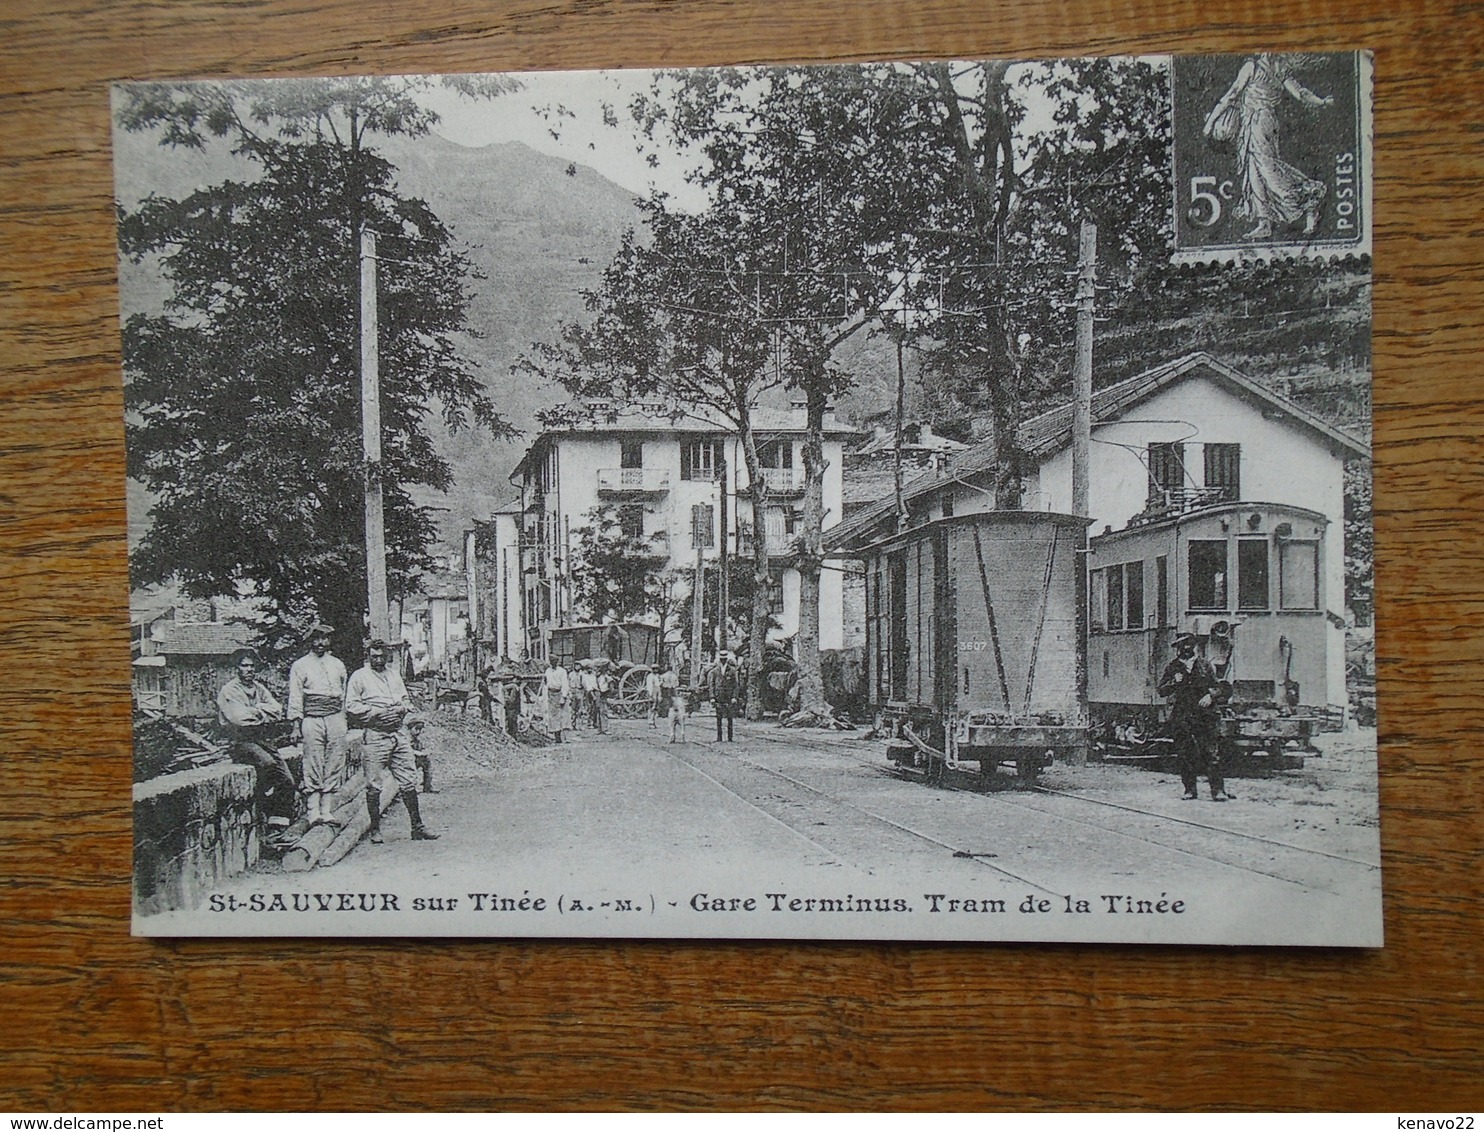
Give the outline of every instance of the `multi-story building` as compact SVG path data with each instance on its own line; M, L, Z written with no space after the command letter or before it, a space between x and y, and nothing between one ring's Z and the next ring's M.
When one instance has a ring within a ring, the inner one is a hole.
M529 648L524 617L525 588L522 560L522 509L517 503L495 511L487 521L477 522L473 528L464 532L464 569L471 628L479 653L477 662L482 669L500 658L518 661Z
M1344 660L1344 463L1369 457L1369 446L1205 353L1193 353L1099 390L1092 396L1088 489L1090 533L1106 536L1214 507L1246 501L1305 509L1324 520L1317 543L1295 542L1286 553L1304 553L1313 580L1301 612L1325 627L1324 670L1312 680L1319 703L1343 704L1346 698ZM1125 562L1104 569L1096 536L1089 553L1091 621L1108 620L1103 610L1117 606L1116 629L1133 633L1163 618L1195 632L1226 615L1256 617L1269 608L1268 598L1244 600L1241 579L1231 585L1232 565L1241 573L1242 551L1212 548L1215 565L1187 546L1175 566L1186 573L1166 586L1167 603L1143 602L1143 570L1139 571L1137 624L1130 624ZM903 488L911 525L995 509L995 447L989 442L965 451L938 474L922 475ZM1026 510L1072 512L1072 406L1065 405L1024 422L1018 439L1030 462L1023 502ZM893 498L856 514L825 541L838 548L867 546L895 529L897 520ZM1269 559L1262 557L1249 571L1267 594ZM1147 592L1161 592L1157 581L1151 581ZM1276 579L1282 560L1270 566Z
M542 657L549 629L603 616L604 610L579 610L573 596L575 533L606 509L624 531L654 548L655 566L683 595L689 592L699 564L714 577L721 560L752 557L751 487L738 436L719 420L694 411L679 416L658 405L617 406L593 402L582 422L538 435L510 478L521 490L521 568L524 581L522 613L530 656ZM791 544L798 530L805 487L802 449L807 434L802 403L786 409L754 408L754 431L766 486L762 531L773 562L774 639L792 638L799 629L800 577L791 563ZM831 411L825 421L824 527L841 522L843 449L856 433L836 423ZM821 648L841 647L841 574L828 563L820 581ZM677 635L674 623L662 627L673 640Z

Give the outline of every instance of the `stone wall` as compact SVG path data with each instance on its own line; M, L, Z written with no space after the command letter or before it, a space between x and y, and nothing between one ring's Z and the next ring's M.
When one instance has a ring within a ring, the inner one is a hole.
M258 862L261 845L254 804L255 772L251 767L224 763L163 776L134 785L134 905L136 913L145 914L195 907L222 879L245 872Z

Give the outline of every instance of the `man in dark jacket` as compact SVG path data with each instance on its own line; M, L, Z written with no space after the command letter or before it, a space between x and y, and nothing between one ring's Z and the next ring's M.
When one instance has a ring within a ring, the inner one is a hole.
M722 741L723 723L725 719L726 741L734 741L733 724L741 689L740 672L729 651L722 650L708 677L709 691L715 709L717 741Z
M1217 730L1222 689L1209 662L1197 655L1197 639L1193 634L1180 633L1172 643L1177 655L1165 668L1157 688L1159 695L1172 698L1169 732L1174 743L1186 801L1196 799L1199 773L1207 774L1213 801L1228 801L1221 770L1221 755Z

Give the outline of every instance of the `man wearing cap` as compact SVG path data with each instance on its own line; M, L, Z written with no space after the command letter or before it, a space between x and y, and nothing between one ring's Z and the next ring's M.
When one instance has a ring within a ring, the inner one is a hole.
M332 629L322 622L315 622L308 634L310 651L290 665L288 682L288 717L292 724L295 739L303 744L302 769L309 823L326 822L335 824L332 814L332 793L342 780L346 756L347 726L344 710L347 675L344 664L329 651Z
M729 651L722 650L715 665L708 676L709 690L716 714L716 740L721 743L723 736L723 720L725 720L726 742L734 741L734 720L740 688L739 671Z
M283 709L266 685L257 679L258 655L250 649L240 651L236 658L236 675L221 688L217 700L220 726L231 735L230 755L234 762L254 767L256 771L256 801L265 816L271 837L276 841L286 833L296 811L297 789L293 773L274 745L272 732L283 717Z
M1180 775L1185 789L1184 800L1197 799L1198 775L1203 772L1208 776L1213 801L1228 801L1221 770L1221 756L1217 732L1221 687L1209 663L1197 655L1197 638L1191 633L1181 633L1172 641L1177 655L1165 668L1157 688L1159 695L1172 698L1169 731L1175 745Z
M435 840L440 836L425 827L421 818L417 789L417 770L411 737L404 722L412 711L412 704L402 679L389 664L390 651L385 641L373 640L368 648L366 665L354 673L348 681L345 708L349 724L365 728L364 761L367 784L366 800L370 819L370 840L374 845L383 843L380 825L380 796L385 777L389 772L397 786L397 793L410 815L412 840Z

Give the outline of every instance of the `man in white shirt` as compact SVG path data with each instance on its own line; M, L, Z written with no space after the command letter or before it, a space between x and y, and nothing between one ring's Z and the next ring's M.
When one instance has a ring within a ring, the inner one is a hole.
M290 665L288 681L288 717L292 724L295 739L302 743L302 770L308 821L335 824L332 814L332 792L342 782L346 756L347 726L344 710L347 676L344 664L329 651L332 629L322 622L316 622L309 630L310 651Z
M687 711L686 692L681 686L676 667L673 663L660 677L660 688L661 704L667 715L670 732L670 743L685 742L685 727Z
M571 684L568 672L555 657L549 657L544 679L544 711L547 733L558 743L563 742L563 732L571 726Z
M645 675L645 695L648 701L647 719L649 727L653 730L657 725L657 719L660 712L661 690L661 677L658 669L650 669Z
M282 725L283 709L271 692L257 677L258 656L248 648L237 655L236 675L221 688L217 700L220 726L231 736L230 754L234 762L252 766L256 769L256 801L268 824L270 838L275 844L286 834L295 814L298 791L292 771L277 751L273 736L275 724Z
M417 771L411 737L404 723L413 706L402 679L389 665L389 648L382 640L373 640L368 648L367 664L350 677L347 687L345 708L349 724L365 729L364 754L371 843L383 844L380 826L380 794L386 776L389 771L411 820L412 840L435 840L439 837L422 823L417 792Z

